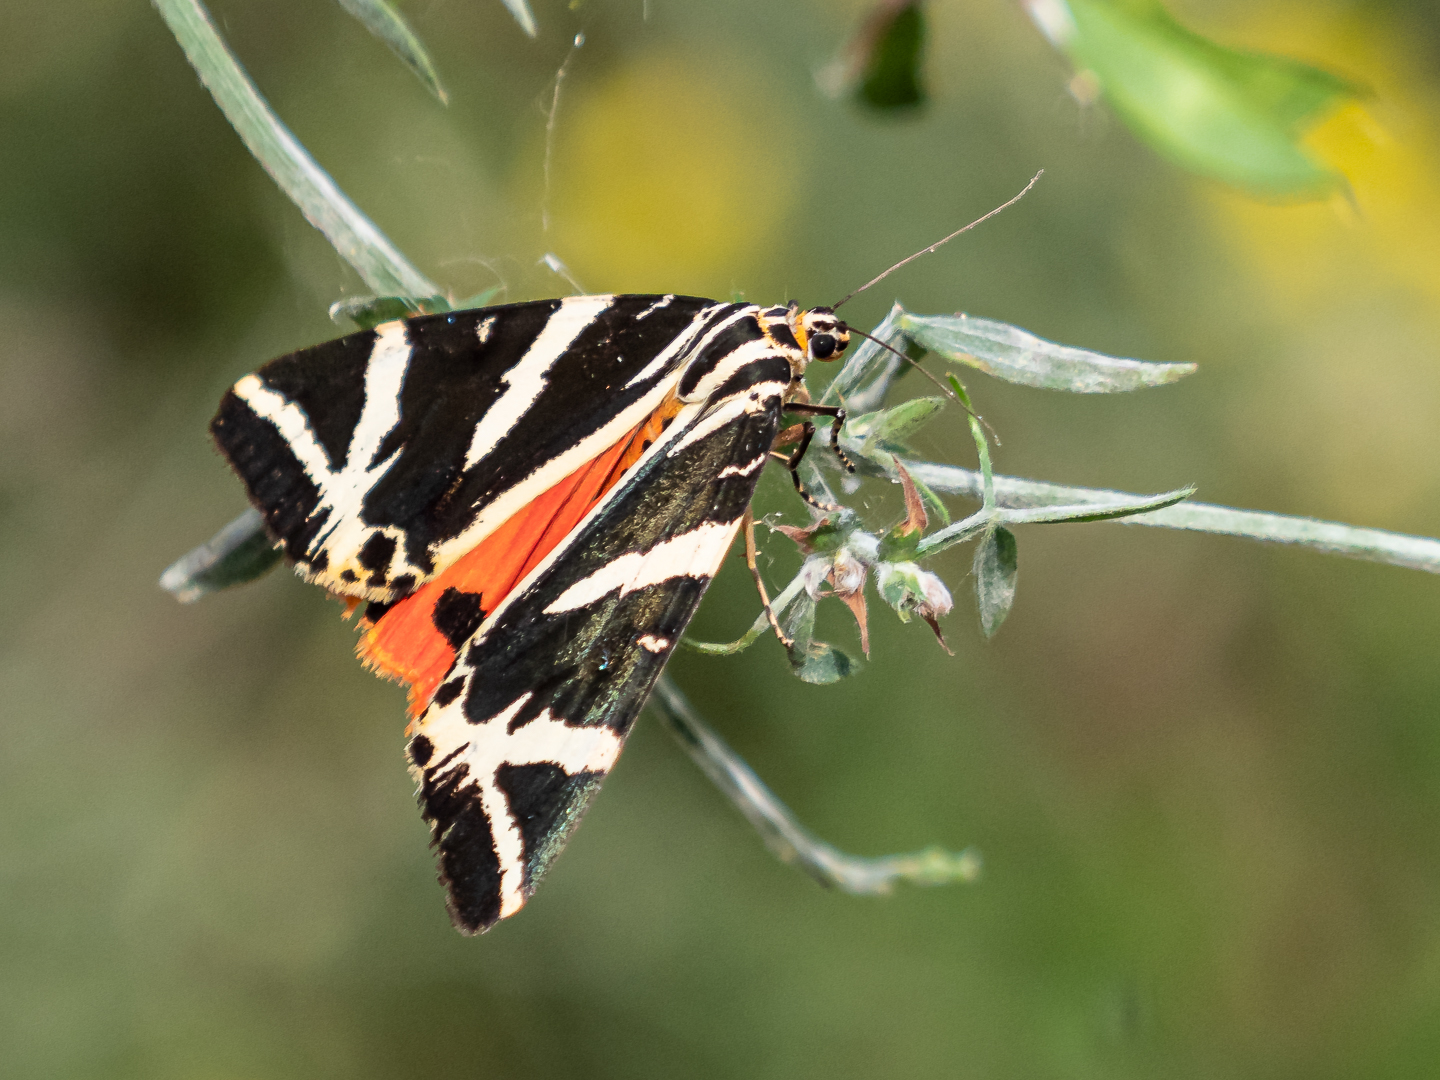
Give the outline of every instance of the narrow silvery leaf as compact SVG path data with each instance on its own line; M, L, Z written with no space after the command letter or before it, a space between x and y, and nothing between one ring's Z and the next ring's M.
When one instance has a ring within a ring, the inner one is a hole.
M1440 539L1397 533L1327 521L1186 501L1149 512L1109 518L1122 524L1196 531L1308 548L1320 552L1440 574ZM1024 508L1086 501L1092 506L1142 498L1125 492L1060 485L1009 476L995 476L995 488L1001 508ZM939 492L979 498L983 480L978 472L955 466L908 460L905 465L917 482L922 480ZM985 515L976 515L962 523L967 538L983 525ZM927 546L923 554L933 554L933 549ZM947 536L955 536L954 526Z
M854 414L863 414L879 408L892 382L906 364L903 359L875 342L879 341L903 351L906 343L895 321L905 312L897 303L881 323L872 331L869 338L862 338L850 352L840 371L827 387L821 398L821 404L838 404L843 400L848 411Z
M505 6L509 10L526 34L532 38L536 38L538 27L527 0L502 0Z
M348 321L361 329L371 329L382 323L422 313L448 310L448 302L441 296L420 298L392 296L357 296L345 298L332 304L329 309L330 319L343 327Z
M1171 383L1197 370L1191 363L1155 363L1112 357L1078 348L1052 343L1006 323L958 314L929 316L904 313L897 322L907 336L924 348L954 362L966 364L1001 379L1023 385L1082 393L1115 393Z
M974 571L977 601L982 629L987 638L994 636L1007 616L1013 604L1018 570L1018 555L1016 542L1012 533L1002 527L997 527L984 538L977 548L974 561Z
M489 305L503 290L502 286L497 285L457 301L453 304L453 309L457 311L478 308Z
M1066 523L1103 521L1143 514L1172 506L1187 499L1196 489L1185 488L1150 497L1133 497L1123 500L1018 508L1000 506L992 511L982 510L960 522L931 534L918 545L916 558L929 558L950 547L970 539L992 523L1015 524ZM914 471L933 474L933 468L922 468L920 463L911 462L909 467Z
M164 571L158 584L182 603L193 603L210 592L254 580L272 569L281 560L281 552L266 533L259 512L250 509L226 526L210 540L183 556Z
M1147 498L1130 501L1103 503L1086 503L1017 509L997 509L996 519L1009 524L1080 522L1103 521L1161 509L1183 501L1195 492L1195 488L1187 487Z
M377 294L426 296L439 292L348 198L278 118L228 48L200 0L152 0L216 102L253 155L304 214Z
M946 399L938 397L913 398L889 409L868 413L847 422L846 433L851 437L881 444L890 444L896 448L928 422L946 403Z
M364 25L371 33L384 42L442 104L448 103L448 95L440 83L437 72L422 42L388 0L339 0L342 7Z

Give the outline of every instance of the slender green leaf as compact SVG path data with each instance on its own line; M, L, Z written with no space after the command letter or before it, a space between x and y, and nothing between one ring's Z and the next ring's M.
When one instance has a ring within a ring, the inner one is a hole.
M348 198L277 117L219 35L204 6L197 0L152 0L219 107L254 156L311 223L319 230L376 294L391 296L428 296L440 294L441 289L419 272Z
M1193 363L1153 363L1107 356L1079 348L1052 343L1006 323L962 315L920 315L904 312L898 318L898 326L919 346L953 362L969 365L1005 381L1023 385L1082 393L1115 393L1171 383L1197 370Z
M453 310L459 311L479 308L487 306L503 291L503 286L496 285L455 302L452 306Z
M846 424L846 432L850 437L863 440L868 447L876 446L891 452L904 448L904 442L923 427L947 402L943 397L926 397L910 399L890 409L876 411L850 418Z
M666 674L660 675L649 702L685 750L755 828L769 848L782 861L794 863L820 883L852 894L873 895L890 893L897 882L930 885L975 881L981 870L980 854L972 848L954 854L934 846L916 853L867 858L840 851L805 828L744 761L705 722Z
M339 0L342 7L391 49L395 54L443 105L448 103L448 96L440 82L437 71L422 42L388 0Z
M947 379L963 407L967 410L968 423L977 451L978 461L982 478L982 504L988 510L992 510L995 505L991 457L989 453L988 440L980 420L961 381L954 373L949 373Z
M904 352L909 346L896 323L904 311L897 303L886 317L871 333L872 340L863 338L853 347L839 372L828 385L820 399L822 404L844 404L848 410L857 415L879 409L892 383L902 368L908 366L903 359L881 346L878 341Z
M1026 0L1033 18L1094 82L1126 124L1151 147L1183 167L1265 197L1316 198L1345 187L1345 179L1313 155L1301 141L1306 130L1347 99L1362 96L1364 89L1345 79L1286 57L1226 48L1180 25L1158 0Z
M501 0L514 17L526 34L532 38L536 38L538 29L535 18L527 0Z
M994 636L1007 616L1014 602L1018 569L1018 551L1014 535L1002 526L988 532L977 548L974 561L974 571L977 601L982 629L987 638Z
M1196 489L1187 487L1158 495L1108 503L1081 503L1066 505L1057 505L1020 509L1001 508L996 511L996 519L1007 524L1068 523L1104 521L1166 508L1189 498Z
M930 535L918 545L916 558L929 558L951 547L969 540L995 523L1007 525L1106 521L1166 508L1189 497L1195 489L1186 488L1154 496L1118 496L1106 502L1097 501L1012 508L1000 505L1004 492L1002 482L1010 478L995 477L997 506L989 509L984 508L964 520ZM951 467L907 462L906 467L915 475L923 476L933 483L937 470ZM1082 491L1086 489L1065 489L1071 492Z
M418 314L450 310L449 303L444 297L438 296L421 298L392 296L382 297L361 295L342 299L332 304L329 309L330 319L343 327L348 321L361 329L370 329L385 322Z
M991 524L995 513L993 509L982 509L973 514L924 538L916 549L915 558L926 558L971 539L980 534ZM907 463L907 468L911 468L911 463ZM915 474L912 468L912 479Z
M281 552L266 533L259 513L252 508L226 526L210 540L184 555L163 572L158 584L182 603L193 603L210 592L251 581L273 569L281 559Z
M1319 552L1440 574L1440 539L1403 534L1333 522L1186 501L1147 512L1100 518L1124 524L1177 529L1233 536L1306 548ZM1112 490L1083 488L1005 476L994 477L997 500L1003 508L1047 507L1068 504L1110 504L1134 506L1143 496ZM983 482L978 472L944 464L908 460L903 463L915 479L924 481L939 492L979 499ZM965 540L984 527L983 514L977 513L945 531L949 536L966 529ZM938 532L927 538L927 543L942 536Z

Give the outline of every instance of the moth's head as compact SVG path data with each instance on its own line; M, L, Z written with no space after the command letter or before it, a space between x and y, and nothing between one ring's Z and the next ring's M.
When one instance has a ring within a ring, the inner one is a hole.
M798 344L809 360L828 361L839 359L849 345L849 331L845 324L836 318L833 309L826 307L818 307L805 310L800 309L798 303L791 301L788 322Z

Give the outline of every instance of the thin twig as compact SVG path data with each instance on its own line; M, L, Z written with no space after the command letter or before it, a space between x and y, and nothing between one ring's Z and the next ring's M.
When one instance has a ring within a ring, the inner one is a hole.
M767 847L782 861L795 864L822 885L855 894L886 894L900 881L923 886L973 881L979 876L980 855L971 848L956 854L933 847L917 853L868 858L845 853L824 841L804 827L743 760L700 718L683 694L663 673L651 694L650 704L695 762L758 831Z

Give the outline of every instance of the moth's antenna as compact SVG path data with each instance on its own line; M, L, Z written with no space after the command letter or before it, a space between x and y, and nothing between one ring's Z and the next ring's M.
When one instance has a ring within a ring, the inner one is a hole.
M1013 205L1026 195L1045 171L1041 169L1020 192L1008 201L928 247L917 252L895 264L873 279L847 295L831 308L837 309L855 296L876 284L892 273L925 254L932 253L947 242L970 230Z
M1000 438L992 426L979 414L964 403L951 387L942 382L932 373L919 364L919 362L879 338L841 322L840 327L847 332L860 336L891 352L911 365L939 388L947 397L958 405L986 429L994 440L997 447L1002 445Z
M582 31L575 35L572 47L555 75L552 101L547 114L543 168L543 189L541 210L542 234L548 233L549 223L549 201L551 185L551 168L556 120L563 82L574 57L585 41L584 35Z

